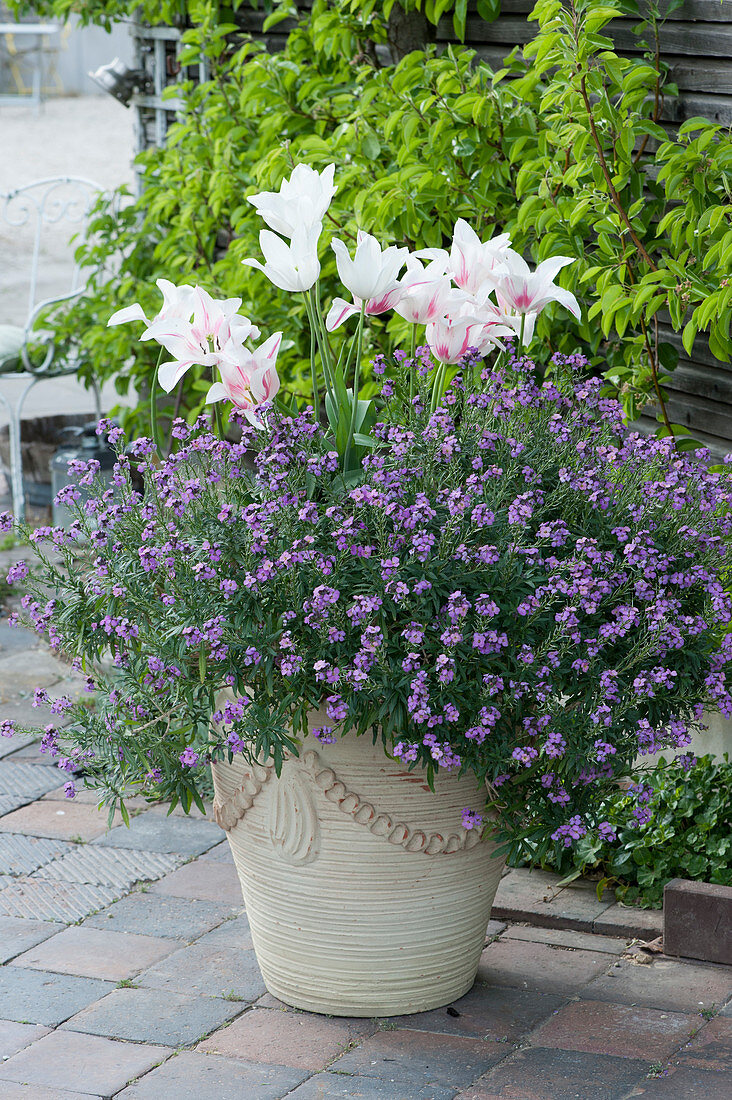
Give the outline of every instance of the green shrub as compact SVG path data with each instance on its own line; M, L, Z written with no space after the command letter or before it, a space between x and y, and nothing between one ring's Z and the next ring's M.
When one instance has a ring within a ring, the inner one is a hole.
M549 309L538 320L537 337L547 356L580 348L622 399L630 420L650 401L658 407L661 434L685 432L668 421L664 387L679 355L658 324L668 319L690 354L698 333L708 333L711 352L722 361L730 356L732 229L732 134L705 119L691 119L671 139L660 124L661 106L676 94L658 52L659 9L651 2L642 21L634 0L539 0L530 18L538 22L538 36L525 48L528 63L512 55L495 75L465 47L411 51L396 65L383 65L374 45L387 41L395 0L317 0L300 14L288 0L269 2L269 25L294 14L296 22L282 54L272 55L232 27L230 11L209 0L160 8L160 18L186 17L195 24L184 36L184 64L207 58L210 80L174 88L184 108L165 145L140 156L144 195L119 215L104 204L79 255L99 270L87 298L55 319L59 340L75 350L85 378L114 379L123 394L133 381L143 393L154 368L153 350L134 359L131 334L104 328L108 315L133 299L147 305L157 277L197 283L218 297L241 296L245 313L257 317L265 333L283 328L288 338L278 361L287 389L307 394L308 340L303 309L239 262L258 253L258 222L245 196L277 186L298 160L320 167L335 161L340 182L332 228L347 238L360 226L390 242L420 247L444 244L459 216L487 235L499 224L534 262L561 253L578 259L562 278L585 306L582 321L573 325ZM635 17L644 55L621 59L607 33L614 17L631 14ZM72 6L97 22L120 14L120 0L43 0L43 9L61 14ZM402 8L422 8L431 22L450 11L458 34L464 29L466 0L403 0ZM168 408L194 420L208 384L191 372ZM370 353L404 344L403 326L395 320L374 328ZM144 427L146 409L125 417L126 428ZM334 287L332 262L323 272L323 291ZM494 18L495 5L486 1L477 8L483 18ZM142 13L153 18L156 8L148 1Z
M606 802L603 812L607 820L617 831L617 841L609 842L587 835L572 849L557 846L540 862L542 867L573 878L586 873L601 874L597 895L607 886L612 886L620 900L647 908L658 908L662 906L664 884L676 877L732 886L732 764L726 754L720 760L710 755L701 757L687 769L684 762L667 762L662 758L651 772L643 774L642 783L654 789L647 808L652 816L648 824L639 823L633 812L639 804L632 793L619 792ZM514 852L513 863L520 862Z

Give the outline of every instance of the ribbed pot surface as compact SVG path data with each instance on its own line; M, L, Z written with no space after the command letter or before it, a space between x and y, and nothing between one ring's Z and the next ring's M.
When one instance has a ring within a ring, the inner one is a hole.
M495 845L460 827L463 808L482 810L485 797L473 776L438 775L432 793L422 776L385 757L381 744L351 734L326 747L306 736L300 757L287 759L278 779L272 767L251 767L240 759L214 765L215 815L227 832L241 883L256 954L269 992L289 1005L316 1012L367 1017L426 1011L461 997L473 984L503 860L495 856Z

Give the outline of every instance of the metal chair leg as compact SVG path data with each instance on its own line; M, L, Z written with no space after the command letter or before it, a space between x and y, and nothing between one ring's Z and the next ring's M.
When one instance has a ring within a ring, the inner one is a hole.
M12 502L14 517L21 523L25 517L25 505L23 487L21 435L21 423L17 403L13 405L0 390L0 401L8 413L9 435L10 467L9 471Z

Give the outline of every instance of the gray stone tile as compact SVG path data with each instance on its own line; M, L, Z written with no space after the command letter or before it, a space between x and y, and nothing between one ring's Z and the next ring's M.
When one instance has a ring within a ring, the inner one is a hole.
M35 743L38 739L38 734L34 732L16 732L11 738L0 738L0 759L6 758ZM8 708L4 706L0 715L3 719L11 716L7 712ZM18 708L12 708L14 714L18 715Z
M497 987L477 983L470 992L450 1005L426 1012L394 1017L389 1020L390 1026L433 1033L459 1035L501 1042L516 1042L559 1009L565 1003L566 997L539 992Z
M12 917L0 916L0 964L4 963L27 950L35 946L60 930L58 924Z
M213 947L224 947L239 950L249 950L252 946L251 934L248 919L244 913L238 917L223 921L218 927L198 938L197 945L208 948Z
M593 932L603 935L612 936L624 936L628 938L638 938L647 941L652 940L663 933L663 911L637 908L616 903L612 905L601 914L593 923Z
M166 853L151 853L129 849L114 849L83 845L34 872L32 878L75 883L85 883L111 886L125 892L136 882L156 880L181 865L182 857Z
M212 848L200 858L204 860L209 860L234 864L233 856L227 839Z
M729 1072L717 1072L689 1067L670 1067L667 1077L647 1079L644 1074L633 1092L622 1095L635 1098L643 1096L650 1100L728 1100L732 1092L732 1080Z
M490 920L486 930L486 943L493 939L504 932L507 926L505 922L494 920Z
M108 908L88 918L84 923L99 928L109 928L119 931L192 941L211 930L232 914L232 908L205 901L199 901L149 893L137 893L129 895Z
M153 852L170 852L188 856L199 855L220 842L225 833L216 825L205 821L188 819L175 816L168 817L149 811L132 819L130 826L120 826L94 841L95 845L122 848L131 848Z
M194 944L178 951L138 976L137 981L141 986L191 994L214 996L235 996L246 1002L253 1002L263 995L266 989L253 951L242 951L219 947L207 947Z
M0 1062L4 1061L39 1038L48 1033L48 1029L41 1025L29 1024L0 1020Z
M473 1094L478 1100L491 1100L498 1097L527 1098L535 1100L620 1100L628 1095L633 1085L648 1072L648 1062L621 1057L605 1056L581 1052L539 1048L517 1051L455 1100L469 1100ZM674 1100L690 1100L685 1094L678 1094Z
M553 945L566 948L580 949L619 956L626 950L628 939L555 928L547 928L513 925L503 935L503 940L516 940Z
M54 882L25 877L12 880L12 884L0 890L0 915L69 923L74 922L108 905L120 896L121 891L115 887L78 883Z
M192 996L154 989L129 987L118 989L73 1017L63 1026L72 1030L124 1040L160 1044L177 1048L189 1045L201 1039L240 1013L244 1007L240 1002L231 1002L220 998Z
M56 767L40 768L24 762L16 762L11 759L0 762L0 796L30 796L34 799L39 797L58 785L60 773Z
M0 835L0 874L17 875L27 875L53 860L65 855L74 850L74 844L19 834L6 833Z
M724 1004L732 994L732 968L682 962L668 959L654 958L650 964L638 965L629 960L621 960L614 964L605 975L596 978L582 989L581 995L583 999L634 1005L665 1010L698 1013L701 1009Z
M312 1077L287 1095L287 1100L451 1100L455 1095L455 1088L430 1085L409 1084L392 1080L387 1081L361 1076L351 1076L327 1072L322 1072Z
M12 627L4 619L0 624L0 655L5 656L10 653L18 651L36 649L39 645L39 637L35 632L21 626Z
M578 991L589 982L608 969L613 964L613 956L604 953L560 947L555 945L507 939L502 936L485 949L481 956L477 976L478 980L492 986L506 986L532 991L568 996Z
M96 1036L57 1030L47 1035L12 1057L0 1067L0 1080L12 1080L26 1084L77 1091L82 1084L85 1091L108 1097L122 1089L130 1081L145 1073L172 1053L164 1047L139 1044L122 1043Z
M0 655L0 688L3 700L9 700L21 692L26 691L32 692L38 687L48 687L59 682L69 671L68 666L63 665L45 649L40 648L32 651L20 651Z
M0 817L10 813L26 805L34 800L36 796L31 794L13 794L15 795L2 794L0 797Z
M512 870L500 880L492 911L492 918L501 920L524 921L546 927L556 927L592 932L594 923L615 901L613 893L606 890L602 901L598 901L593 883L576 882L560 890L556 888L562 876L534 869L530 870L521 868Z
M306 1072L275 1065L263 1065L242 1060L192 1052L183 1052L147 1074L119 1094L114 1100L215 1100L281 1100L307 1076Z
M330 1070L378 1078L396 1084L407 1083L413 1085L440 1085L456 1089L468 1085L508 1054L506 1043L478 1040L466 1037L407 1030L380 1031L333 1062Z
M115 988L111 983L73 976L66 976L8 966L0 970L0 1019L42 1024L53 1028Z
M29 1085L3 1080L1 1087L2 1100L103 1100L103 1098L87 1093L72 1092L53 1088L47 1088L36 1085Z

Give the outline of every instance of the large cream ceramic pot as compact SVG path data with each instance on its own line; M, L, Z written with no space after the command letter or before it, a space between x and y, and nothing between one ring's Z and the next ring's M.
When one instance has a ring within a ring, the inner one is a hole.
M298 756L287 759L278 778L273 766L250 766L240 758L214 765L214 816L227 833L240 879L257 957L268 991L291 1006L322 1013L369 1017L425 1011L451 1002L473 985L502 865L493 844L460 826L463 807L480 810L485 798L473 776L438 775L432 792L421 775L386 757L381 745L367 736L348 735L325 747L308 734Z

